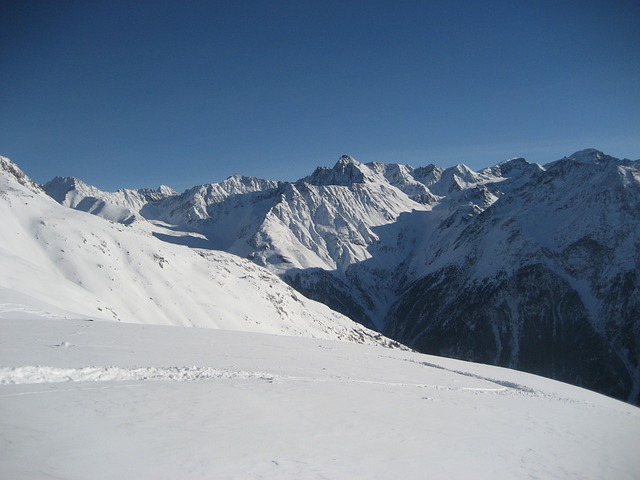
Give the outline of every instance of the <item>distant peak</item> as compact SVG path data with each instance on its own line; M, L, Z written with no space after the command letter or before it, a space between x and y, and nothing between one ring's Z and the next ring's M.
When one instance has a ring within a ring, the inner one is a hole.
M249 182L254 178L249 176L235 173L237 174L235 174L231 175L226 178L223 183L242 183Z
M160 185L157 190L160 194L167 196L173 196L178 195L176 191L170 187L166 185Z
M550 163L543 166L547 170L561 168L570 168L577 165L603 165L613 161L614 162L618 162L619 160L601 151L594 148L588 148L576 152L559 160Z
M512 171L517 170L529 169L533 168L535 169L539 169L539 165L531 163L522 157L512 157L514 158L507 159L499 163L497 166L502 174L506 174Z
M594 148L588 148L583 150L574 153L568 157L574 160L585 163L589 163L600 160L608 156L604 153Z
M359 165L360 163L352 157L348 155L342 155L339 159L337 163L337 165L343 165L350 164Z
M531 163L522 157L514 157L502 161L496 165L483 170L481 173L507 178L521 177L526 178L527 176L543 170L541 166L536 163Z
M475 173L474 171L470 169L467 165L463 164L459 163L461 164L456 164L455 166L451 167L451 170L457 173L467 174L471 173Z
M225 179L221 184L229 184L250 186L259 185L269 185L276 184L276 181L268 180L257 177L238 174L233 174Z
M309 176L300 180L303 182L316 185L330 185L349 186L355 183L362 183L366 181L365 171L368 172L368 168L364 166L352 157L347 155L342 155L337 162L332 168L326 167L319 167Z
M513 157L502 161L497 165L524 165L529 163L525 158L521 157Z
M443 175L447 176L452 175L458 176L465 179L469 178L475 178L478 174L474 171L464 164L457 164L453 166L448 168L443 171Z
M220 183L203 186L204 188L217 190L221 189L227 193L225 194L242 194L251 192L255 192L273 189L278 187L279 183L280 182L263 179L256 177L235 174L228 177Z
M85 183L75 177L71 176L56 176L45 185L64 185L69 188L73 188L76 184L80 184Z

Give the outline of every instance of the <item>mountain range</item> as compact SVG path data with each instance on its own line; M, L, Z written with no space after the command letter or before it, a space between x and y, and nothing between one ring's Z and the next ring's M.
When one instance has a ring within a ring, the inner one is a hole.
M224 252L183 247L162 241L163 236L169 236L170 229L141 222L132 225L121 216L122 224L63 207L51 198L14 163L0 156L0 216L4 225L0 237L0 260L2 267L0 278L0 318L15 318L35 316L57 319L76 319L107 320L119 322L208 328L349 341L377 345L400 346L323 305L305 298L283 282L275 275L245 259ZM184 233L177 236L187 242L202 240L199 236ZM123 207L107 206L98 212L104 214L123 211Z
M542 166L516 157L477 172L461 164L447 169L432 165L416 168L401 164L363 163L343 155L332 168L319 167L310 175L295 182L279 182L235 175L222 182L197 186L179 194L168 187L103 192L74 178L56 178L41 187L58 203L111 221L78 227L72 235L68 227L60 226L57 235L79 241L101 242L86 236L99 229L145 232L150 251L160 245L177 255L194 255L178 278L187 278L203 257L221 259L259 276L271 272L274 285L278 276L305 297L318 301L364 325L418 351L518 369L582 386L637 404L640 399L640 170L638 161L617 159L589 148ZM136 270L136 274L179 264L161 253ZM170 288L185 283L169 275ZM149 303L172 296L163 291ZM104 251L120 250L107 240ZM117 307L139 316L131 305ZM229 279L249 274L233 271ZM167 306L154 306L157 316ZM122 295L110 296L114 306ZM74 281L91 282L88 271L83 279ZM278 298L292 298L290 292Z

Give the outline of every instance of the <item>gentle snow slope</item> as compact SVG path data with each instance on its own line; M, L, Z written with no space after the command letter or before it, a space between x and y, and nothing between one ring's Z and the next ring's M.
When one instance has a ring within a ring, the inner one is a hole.
M202 329L127 324L99 321L28 318L0 320L0 478L178 479L200 478L219 479L389 479L460 478L633 479L640 470L636 444L640 433L640 409L582 389L520 372L377 347L302 338Z

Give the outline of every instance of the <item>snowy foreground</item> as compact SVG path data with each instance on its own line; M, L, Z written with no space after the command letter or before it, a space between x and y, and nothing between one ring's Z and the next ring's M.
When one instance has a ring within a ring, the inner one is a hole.
M558 478L633 479L640 475L640 409L592 392L520 372L386 348L333 341L242 332L95 321L36 318L25 313L21 318L0 318L0 478L7 479L134 479L237 478L309 479Z

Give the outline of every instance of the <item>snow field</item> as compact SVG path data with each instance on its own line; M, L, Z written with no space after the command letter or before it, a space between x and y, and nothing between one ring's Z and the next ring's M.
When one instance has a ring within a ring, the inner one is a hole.
M520 372L377 347L313 339L229 331L128 324L100 321L25 318L1 320L0 357L0 478L150 478L270 479L503 478L634 478L637 472L636 438L640 428L640 411L635 407L578 388Z

